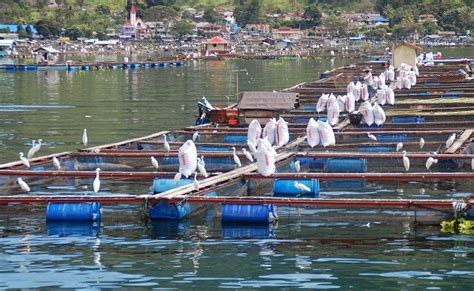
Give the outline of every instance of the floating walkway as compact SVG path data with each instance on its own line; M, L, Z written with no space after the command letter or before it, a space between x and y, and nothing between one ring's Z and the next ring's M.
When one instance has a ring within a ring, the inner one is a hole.
M103 62L93 63L63 64L46 65L28 64L0 64L0 70L13 71L45 71L49 70L70 71L80 71L103 70L128 69L151 68L156 68L179 67L184 65L183 61L177 60L179 61L158 61L154 62L150 61L144 62Z
M370 68L375 76L386 69L378 63L369 63L340 68L326 74L324 79L295 86L286 90L298 95L293 109L253 117L266 124L269 117L283 117L288 123L289 143L275 148L275 173L267 175L259 173L257 164L248 159L248 125L243 123L243 111L238 125L215 124L206 119L202 125L171 131L164 131L140 138L69 152L30 159L31 168L26 168L20 160L0 165L1 207L16 207L20 204L45 204L45 219L70 220L100 220L97 209L112 204L137 205L136 211L145 212L150 219L179 220L202 214L204 209L213 209L214 217L221 217L223 221L265 223L278 218L278 214L293 208L340 208L340 219L349 207L354 215L365 209L371 209L392 217L403 217L413 222L438 223L442 219L460 215L473 216L471 206L474 202L473 192L474 164L474 81L469 81L459 70L470 73L470 64L461 60L444 65L420 67L417 84L409 89L397 89L391 83L395 96L394 105L382 104L386 119L381 125L368 125L353 118L358 114L361 101L356 103L356 109L350 112L341 110L333 127L335 144L324 147L320 145L311 148L307 139L307 126L310 119L325 121L329 117L327 109L315 112L322 94L346 95L349 80L360 79L366 69ZM180 169L179 149L192 139L199 157L203 157L209 177L201 173L175 180L177 173ZM100 177L104 190L92 192L92 180L98 175L95 168L101 168ZM31 189L28 194L17 185L17 177L27 182ZM371 90L367 99L370 104L378 103L377 90ZM60 160L61 169L57 171L52 162L53 156ZM151 157L158 162L158 169L152 164ZM430 158L437 161L427 166ZM154 67L152 63L137 65Z

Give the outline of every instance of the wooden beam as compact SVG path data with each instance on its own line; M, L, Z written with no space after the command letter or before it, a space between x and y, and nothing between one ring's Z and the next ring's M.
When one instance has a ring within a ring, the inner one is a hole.
M461 136L451 145L451 147L446 150L446 153L453 154L460 149L460 148L471 136L473 132L472 128L467 130L465 130Z

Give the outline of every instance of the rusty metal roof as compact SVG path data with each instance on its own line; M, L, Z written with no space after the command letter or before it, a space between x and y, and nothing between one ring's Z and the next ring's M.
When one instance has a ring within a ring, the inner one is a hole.
M278 92L258 92L250 91L241 93L238 105L239 109L247 110L251 109L258 110L256 109L267 110L291 110L295 108L295 104L297 100L298 93Z

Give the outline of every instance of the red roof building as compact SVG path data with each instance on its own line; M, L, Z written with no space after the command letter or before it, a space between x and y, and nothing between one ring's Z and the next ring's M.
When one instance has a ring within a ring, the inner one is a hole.
M230 42L218 36L214 37L209 40L205 41L201 44L201 54L206 56L213 55L225 55L229 54L230 50Z

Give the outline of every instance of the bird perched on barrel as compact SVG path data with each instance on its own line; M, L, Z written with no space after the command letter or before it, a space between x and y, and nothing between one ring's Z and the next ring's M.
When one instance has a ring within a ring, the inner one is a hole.
M55 170L60 170L61 168L61 166L59 160L55 157L52 158L52 159L54 167L57 169Z
M297 162L296 160L294 164L295 168L295 170L298 174L300 172L301 168L300 162L298 159Z
M399 142L396 146L396 151L399 152L403 147L403 143L401 142Z
M28 168L30 168L30 164L27 158L25 158L23 152L20 152L19 155L19 157L21 161L23 164L24 165Z
M294 180L294 184L295 188L301 191L306 192L311 192L311 189L307 186L302 183L295 181Z

